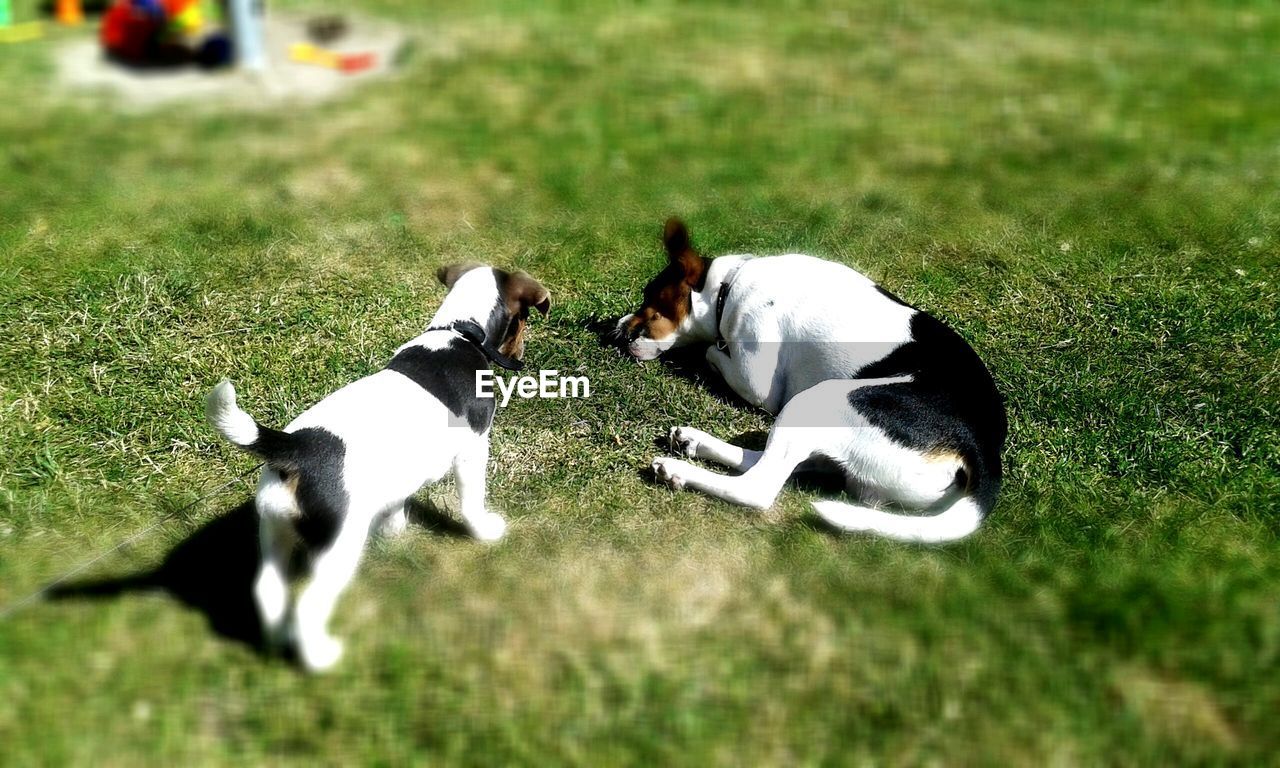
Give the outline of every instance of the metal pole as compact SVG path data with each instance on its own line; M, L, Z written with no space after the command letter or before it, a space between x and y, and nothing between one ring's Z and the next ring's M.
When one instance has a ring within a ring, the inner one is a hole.
M246 70L257 71L265 70L267 64L265 51L263 18L265 0L230 0L228 4L233 36L234 55L239 67Z

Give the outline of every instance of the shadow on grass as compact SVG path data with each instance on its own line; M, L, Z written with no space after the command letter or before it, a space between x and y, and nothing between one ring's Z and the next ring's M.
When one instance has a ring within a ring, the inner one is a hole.
M411 523L417 525L432 534L452 538L472 539L472 535L465 525L440 509L431 501L415 497L410 499L406 508L408 518Z
M251 597L251 589L258 565L258 523L253 501L247 500L198 528L173 548L154 569L124 576L75 582L59 586L50 593L50 599L89 598L110 598L137 591L164 591L181 602L205 615L212 630L223 637L256 648L262 647L262 634Z
M698 343L669 350L661 355L658 360L665 370L702 388L724 403L738 407L751 407L724 382L723 378L708 365L705 359L707 344ZM619 318L601 318L592 316L584 324L584 328L596 335L600 345L616 349L620 355L628 355L626 337L618 331L617 325Z
M74 582L58 586L50 591L48 599L106 599L140 591L162 591L189 607L204 614L211 630L223 638L265 653L264 639L252 597L252 587L259 565L259 541L257 513L252 498L247 500L201 526L173 548L154 569L123 576ZM413 498L406 509L410 520L432 534L454 538L470 537L467 528L429 502ZM300 549L291 566L291 576L300 576L308 568L305 557Z

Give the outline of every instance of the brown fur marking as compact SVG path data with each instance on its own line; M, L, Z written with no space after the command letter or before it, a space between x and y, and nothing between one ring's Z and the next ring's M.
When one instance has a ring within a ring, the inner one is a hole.
M924 453L923 457L926 462L933 463L944 463L958 465L958 472L963 472L965 489L966 493L971 490L976 476L975 472L969 461L951 449L940 448Z
M448 288L452 288L454 284L461 275L473 269L485 266L475 262L468 262L456 264L441 266L436 273L438 280Z
M501 353L517 359L523 359L524 347L524 336L531 307L536 309L544 316L550 311L550 292L530 275L522 271L508 273L501 270L494 270L500 294L505 302L508 321L502 342L498 348Z
M665 339L683 322L692 310L691 292L703 289L710 260L700 256L692 246L687 227L677 218L671 218L666 223L663 236L664 246L668 255L668 262L663 271L645 286L643 304L634 314L626 329L629 336L640 335L657 340Z

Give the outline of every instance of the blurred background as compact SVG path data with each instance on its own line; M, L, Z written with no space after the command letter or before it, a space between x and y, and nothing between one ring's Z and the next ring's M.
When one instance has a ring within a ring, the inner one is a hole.
M75 589L0 617L0 751L11 764L313 763L1058 764L1267 763L1280 745L1273 717L1280 705L1280 426L1277 417L1280 10L1268 2L705 2L435 1L275 2L237 28L235 3L0 1L0 612L94 554L146 533L73 579ZM829 491L796 485L764 516L654 486L644 472L671 425L692 424L731 438L757 441L770 420L710 388L706 373L672 365L638 366L599 346L587 324L631 310L661 262L661 223L681 214L704 254L806 252L847 263L957 328L984 357L1009 401L1011 429L1004 496L982 532L954 547L921 548L832 534L814 523L807 499ZM513 524L503 545L483 548L459 533L451 484L424 491L406 537L373 544L334 621L348 654L332 677L311 679L260 652L247 591L256 553L249 481L215 491L253 465L203 426L202 397L219 378L232 377L247 410L277 426L339 385L375 370L423 327L442 295L435 267L464 259L528 269L553 291L552 316L531 326L529 365L592 378L591 400L513 402L496 423L489 496Z

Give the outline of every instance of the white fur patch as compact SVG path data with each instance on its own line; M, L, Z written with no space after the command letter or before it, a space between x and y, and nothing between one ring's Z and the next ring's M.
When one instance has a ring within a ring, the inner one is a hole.
M958 498L950 507L934 515L915 515L895 514L863 506L830 500L814 500L811 504L819 516L834 527L847 531L862 531L901 541L921 543L940 543L964 538L978 529L982 518L977 502L971 497Z

